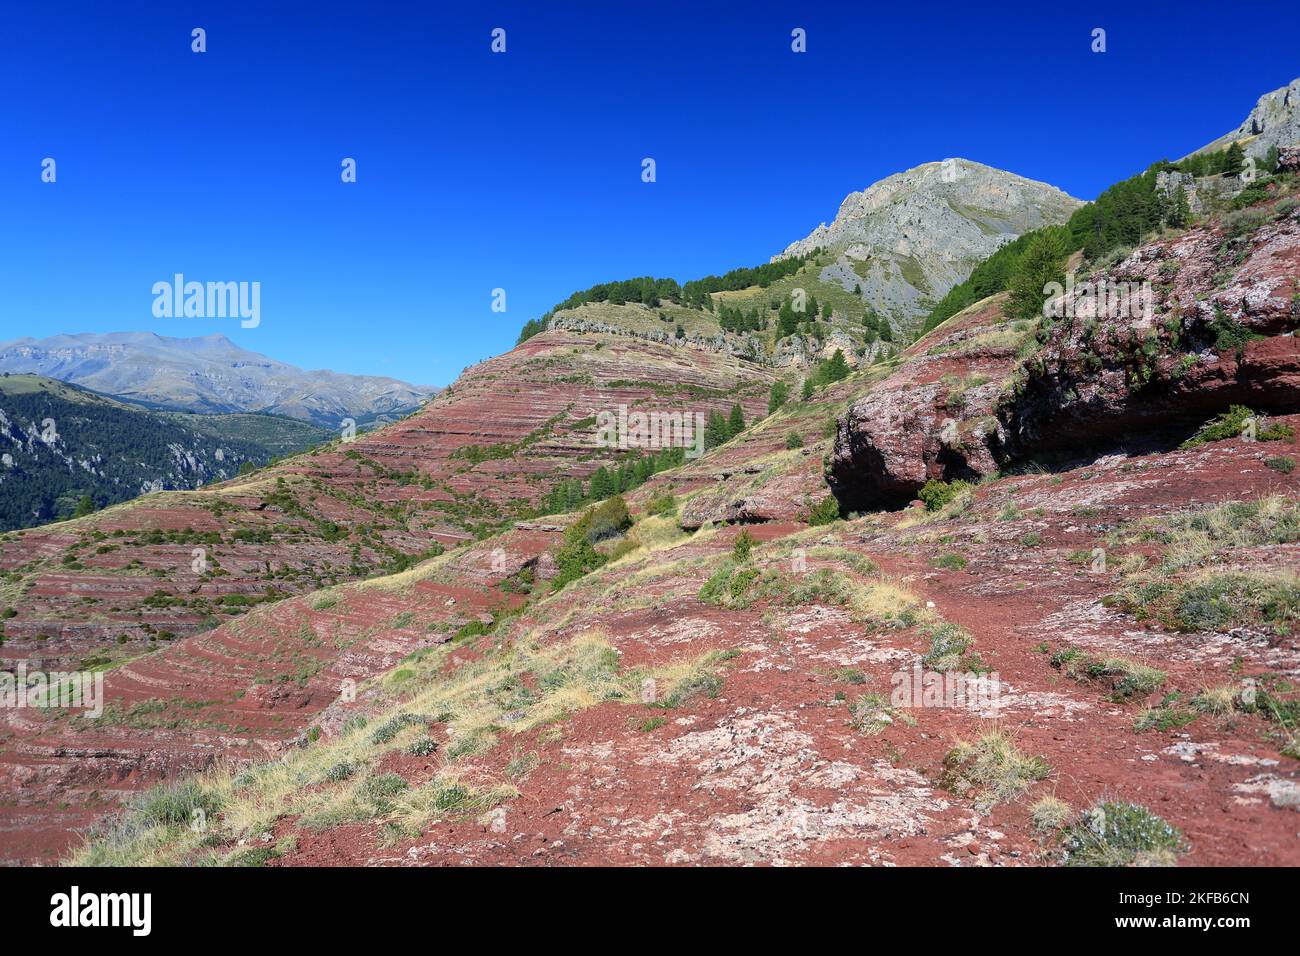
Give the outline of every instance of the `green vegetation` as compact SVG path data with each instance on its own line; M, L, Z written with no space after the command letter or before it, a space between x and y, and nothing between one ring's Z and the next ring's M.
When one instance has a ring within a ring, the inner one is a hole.
M39 376L15 375L0 377L0 410L11 423L13 464L0 484L0 531L36 526L58 520L85 517L104 507L130 500L149 488L190 489L209 481L235 477L244 465L261 467L287 451L299 451L329 436L316 427L288 419L259 415L202 415L148 410ZM194 457L195 468L182 468L176 464L176 448ZM97 461L95 471L70 466L65 456L73 461Z
M607 562L608 558L594 547L599 542L619 536L632 524L624 499L616 496L586 511L581 518L566 530L561 548L555 554L558 572L552 583L553 589L557 591Z
M1253 425L1257 441L1271 441L1286 440L1294 437L1294 432L1290 427L1283 424L1267 425L1263 416L1258 415L1246 406L1232 405L1228 410L1202 426L1194 436L1184 441L1180 447L1189 448L1212 442L1243 437Z
M972 491L974 486L968 482L960 480L949 482L931 479L918 491L918 497L925 505L927 511L934 512L940 511L947 505L964 494Z
M1062 846L1062 863L1068 866L1100 866L1104 867L1174 865L1178 856L1188 849L1180 830L1143 806L1124 802L1103 801L1081 814L1079 820L1064 835Z
M1071 253L1082 250L1087 260L1094 263L1122 249L1134 247L1163 226L1182 228L1190 223L1186 194L1178 190L1167 196L1158 193L1155 182L1160 171L1180 171L1202 176L1226 174L1241 161L1231 147L1219 152L1190 157L1178 163L1159 161L1140 174L1108 187L1096 200L1077 209L1065 226L1046 227L1027 233L996 251L936 304L922 326L927 333L957 313L990 295L1012 289L1014 300L1008 314L1029 317L1038 313L1044 303L1043 284L1054 279L1055 266ZM1239 197L1245 205L1267 196L1266 180L1258 180ZM1266 159L1262 167L1268 172L1276 166L1276 159Z
M1004 731L994 731L983 736L974 743L958 741L943 760L944 771L941 780L943 786L959 796L974 795L977 809L985 813L997 804L1017 799L1035 782L1046 779L1053 769L1042 757L1026 755L1017 748L1010 734Z
M1108 686L1113 700L1120 701L1136 696L1146 695L1158 689L1165 683L1167 676L1164 672L1130 659L1116 656L1101 658L1092 657L1074 647L1054 653L1050 659L1051 666L1060 670L1072 679L1082 683L1100 682Z
M572 512L585 504L602 501L608 497L625 493L638 487L660 472L680 466L685 460L685 450L679 446L624 460L616 468L600 466L587 483L574 479L561 481L544 497L538 508L538 514L543 515Z

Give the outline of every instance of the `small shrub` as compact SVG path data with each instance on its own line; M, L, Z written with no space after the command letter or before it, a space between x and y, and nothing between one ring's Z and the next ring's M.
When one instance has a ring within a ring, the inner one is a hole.
M733 560L738 563L742 563L748 560L756 539L746 530L741 532L734 541L732 554Z
M996 804L1015 799L1025 792L1032 783L1049 777L1052 768L1042 757L1026 755L1016 748L1010 735L1003 731L995 731L984 736L974 743L959 741L944 759L943 786L959 796L969 794L975 795L977 808L985 812Z
M436 752L438 748L438 743L431 737L427 736L423 736L412 743L406 748L406 752L411 755L421 757L430 756Z
M815 526L829 524L841 518L841 510L838 500L832 495L825 498L815 506L810 509L808 517L808 524Z
M326 771L325 778L328 782L338 783L350 778L356 773L358 766L354 761L345 760L334 764Z
M968 482L959 480L947 482L931 479L918 491L918 497L925 505L927 511L934 512L938 511L974 487Z
M1067 824L1071 814L1071 809L1067 803L1054 796L1045 796L1030 806L1030 819L1035 829L1042 834L1059 830Z
M883 697L877 694L867 694L858 697L850 707L850 723L857 731L872 736L878 735L894 723L894 714Z
M839 668L832 672L832 676L835 680L855 685L863 685L867 683L867 677L860 669L851 667Z
M931 566L937 568L948 570L961 570L965 568L967 564L966 558L960 554L955 553L947 553L930 560Z
M798 449L804 447L804 441L800 434L796 432L790 432L787 436L785 442L786 449L791 450Z
M1068 830L1063 841L1062 862L1068 866L1100 866L1109 867L1139 865L1173 865L1178 855L1187 849L1180 830L1146 808L1136 804L1104 801L1082 814L1078 822Z

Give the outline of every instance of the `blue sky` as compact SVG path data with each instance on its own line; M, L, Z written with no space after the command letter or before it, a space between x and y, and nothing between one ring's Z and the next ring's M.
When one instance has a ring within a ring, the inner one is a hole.
M1085 199L1161 157L1178 157L1237 125L1260 95L1300 75L1300 6L1249 8L1224 3L1027 5L812 3L554 3L540 4L132 3L7 4L0 12L0 275L5 294L0 339L81 331L148 330L170 335L225 334L243 346L300 365L446 385L467 364L512 348L520 326L579 287L649 273L685 279L760 263L834 214L845 193L922 162L958 155L1047 181ZM153 318L150 288L178 272L201 281L259 281L262 325L243 330L233 318ZM358 160L358 183L340 183L342 158ZM1107 29L1107 53L1089 52L1092 28ZM808 53L790 52L792 28L807 29ZM206 28L208 52L191 53L190 30ZM489 52L492 28L507 30L507 53ZM658 182L641 183L641 159L656 159ZM56 158L58 183L40 182L40 163ZM491 292L506 289L508 312L491 312Z

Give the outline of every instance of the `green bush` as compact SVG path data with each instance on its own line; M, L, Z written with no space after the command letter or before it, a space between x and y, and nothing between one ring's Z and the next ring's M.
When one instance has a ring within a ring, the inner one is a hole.
M838 500L832 495L827 497L809 510L808 524L815 526L828 524L840 519L841 511Z
M931 479L918 491L918 497L925 505L927 511L933 512L938 511L967 491L972 489L973 485L968 482L960 480L949 482Z
M734 541L732 555L734 560L739 563L747 561L755 543L753 536L745 529Z
M1079 821L1066 832L1062 847L1062 862L1068 866L1088 866L1173 865L1178 854L1187 850L1181 830L1142 806L1130 803L1105 801L1084 812Z

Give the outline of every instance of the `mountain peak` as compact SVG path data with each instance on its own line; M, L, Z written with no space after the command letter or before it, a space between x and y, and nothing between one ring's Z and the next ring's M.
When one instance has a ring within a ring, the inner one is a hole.
M1235 142L1243 147L1248 156L1261 157L1271 148L1300 143L1300 77L1286 85L1260 96L1255 106L1239 126L1193 153L1213 152L1226 148Z
M844 198L833 222L821 224L803 239L791 244L772 260L806 255L819 248L833 259L823 267L819 278L860 294L871 308L905 327L914 326L939 297L967 277L974 266L1004 244L1033 229L1064 222L1083 203L1055 187L964 158L955 157L926 163L889 176Z

